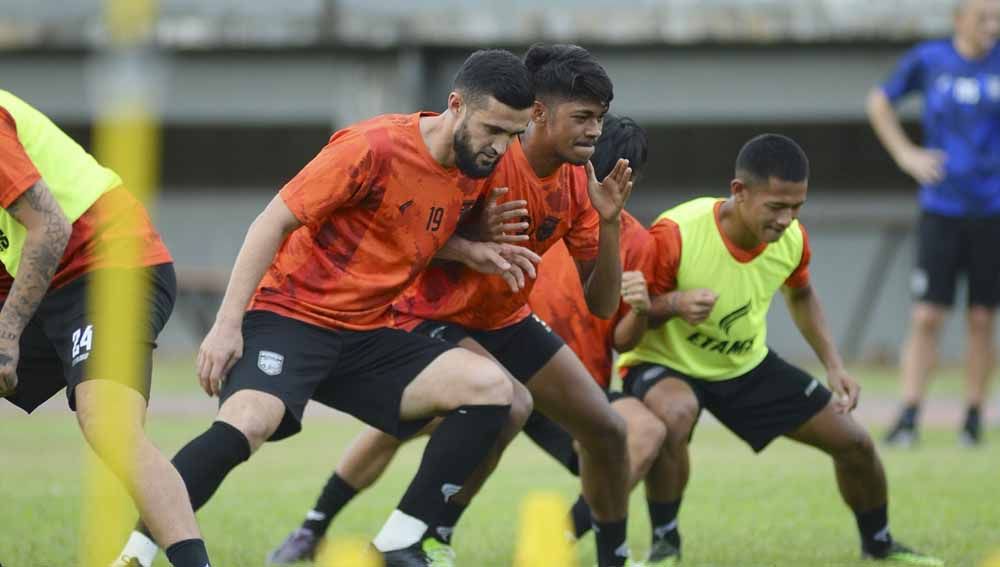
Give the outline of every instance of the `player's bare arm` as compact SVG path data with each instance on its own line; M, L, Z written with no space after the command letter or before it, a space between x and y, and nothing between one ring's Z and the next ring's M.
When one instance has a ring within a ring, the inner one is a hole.
M493 242L477 242L454 234L437 253L434 259L457 261L480 273L501 275L513 293L520 291L525 285L525 278L536 278L535 266L541 261L541 257L532 251L522 246Z
M19 341L22 332L34 314L49 287L72 231L71 225L44 182L40 180L11 204L7 211L27 229L20 266L9 295L0 312L0 396L12 393L17 383L16 369L19 357Z
M676 290L663 294L652 297L648 318L650 328L658 328L674 317L682 317L688 324L697 325L707 319L718 298L716 292L705 288L684 291Z
M939 150L932 150L921 147L913 143L904 131L899 118L890 100L880 88L876 87L869 94L866 105L867 112L871 126L900 169L922 184L938 183L944 178L944 164L947 155Z
M630 308L616 327L613 338L614 348L620 352L624 352L633 348L639 343L648 326L647 319L651 303L646 282L641 271L627 271L622 274L622 299Z
M821 305L815 292L810 284L800 288L784 287L782 289L789 311L797 327L823 364L827 372L829 388L837 395L835 402L838 412L845 413L856 408L861 386L848 374L838 351L831 337Z
M627 160L621 159L603 181L598 181L592 164L588 162L586 166L589 178L588 192L592 205L600 217L599 232L599 246L597 259L592 266L580 266L585 295L589 309L595 316L605 319L610 318L616 311L619 303L621 283L620 232L620 214L631 192L633 185L631 178L632 172Z
M280 195L276 195L261 214L252 222L237 258L221 305L215 322L201 345L197 358L197 364L199 380L205 392L211 396L217 395L224 377L232 367L242 356L243 342L241 327L246 307L266 271L273 261L277 250L288 235L302 224L289 209Z

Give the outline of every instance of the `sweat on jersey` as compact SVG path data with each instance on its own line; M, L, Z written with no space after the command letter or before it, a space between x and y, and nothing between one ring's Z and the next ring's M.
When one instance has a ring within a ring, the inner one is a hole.
M926 211L947 216L971 216L1000 214L1000 44L978 60L968 60L956 51L952 39L922 42L904 55L882 89L889 100L895 103L910 93L920 93L923 97L924 146L945 152L947 156L944 167L945 174L942 182L922 186L920 196L921 207Z
M773 296L783 286L801 288L809 284L808 266L810 255L807 233L798 221L793 222L776 242L761 244L753 250L742 250L726 236L719 223L719 212L723 199L699 198L680 205L662 214L650 231L654 241L646 276L650 286L650 295L661 295L673 290L712 289L719 297L708 318L698 325L691 325L679 317L672 317L660 328L647 330L637 346L619 357L619 366L623 368L649 363L663 365L695 378L716 381L731 379L747 373L761 363L767 355L767 315Z

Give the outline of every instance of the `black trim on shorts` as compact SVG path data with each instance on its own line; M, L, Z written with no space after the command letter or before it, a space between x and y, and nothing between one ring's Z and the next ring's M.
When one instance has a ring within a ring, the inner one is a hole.
M699 406L711 412L716 418L758 453L777 437L791 433L825 408L832 397L831 392L814 377L784 360L771 350L763 361L752 370L738 377L722 381L712 381L695 378L665 366L648 363L629 368L623 380L623 389L643 401L650 390L658 383L667 379L678 379L688 384L696 396Z
M281 424L269 440L274 441L299 433L305 406L310 399L345 412L382 431L401 439L414 435L433 419L401 420L399 413L403 392L421 371L453 345L396 329L382 328L365 331L335 330L313 325L265 310L247 312L243 322L244 354L229 373L220 393L220 406L237 391L248 389L269 393L281 399L286 408Z
M964 275L967 281L969 305L996 308L1000 301L1000 256L997 252L997 244L1000 240L1000 215L980 217L950 217L924 211L920 218L917 231L917 260L911 279L911 292L915 300L947 307L954 305L959 276Z
M499 329L489 330L470 329L454 323L429 320L422 322L411 332L457 346L462 339L469 338L477 342L487 351L513 376L519 381L525 384L543 368L566 343L545 323L537 315L532 314L516 323Z
M148 400L151 386L152 366L152 352L156 347L155 341L171 315L177 294L176 274L172 262L140 269L150 277L149 292L147 299L149 334L138 338L144 351L146 368L138 385L119 377L95 376L88 374L89 362L94 349L120 344L125 338L107 336L93 326L93 315L88 308L88 291L94 272L87 273L48 293L43 299L19 340L20 356L17 369L19 383L15 393L5 398L29 414L65 387L69 408L75 411L75 387L82 381L92 379L105 379L117 381L135 390ZM125 269L108 269L120 272Z

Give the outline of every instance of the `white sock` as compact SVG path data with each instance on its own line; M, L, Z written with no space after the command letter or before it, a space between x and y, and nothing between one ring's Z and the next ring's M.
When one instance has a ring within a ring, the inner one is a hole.
M405 548L419 542L429 526L422 521L395 509L390 516L379 533L374 539L372 543L380 552L387 552Z
M120 556L136 558L143 567L151 567L158 551L158 545L147 536L137 531L133 531L130 536Z

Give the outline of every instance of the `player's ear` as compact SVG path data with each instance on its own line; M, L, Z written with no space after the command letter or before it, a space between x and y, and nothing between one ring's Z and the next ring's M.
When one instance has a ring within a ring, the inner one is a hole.
M546 122L549 113L548 108L541 100L536 99L533 104L531 118L532 122L540 124L544 124Z
M743 202L748 196L749 187L748 187L741 178L737 177L731 181L731 193L737 202Z
M452 91L448 97L448 103L447 107L450 112L458 116L466 105L460 92L456 91Z

